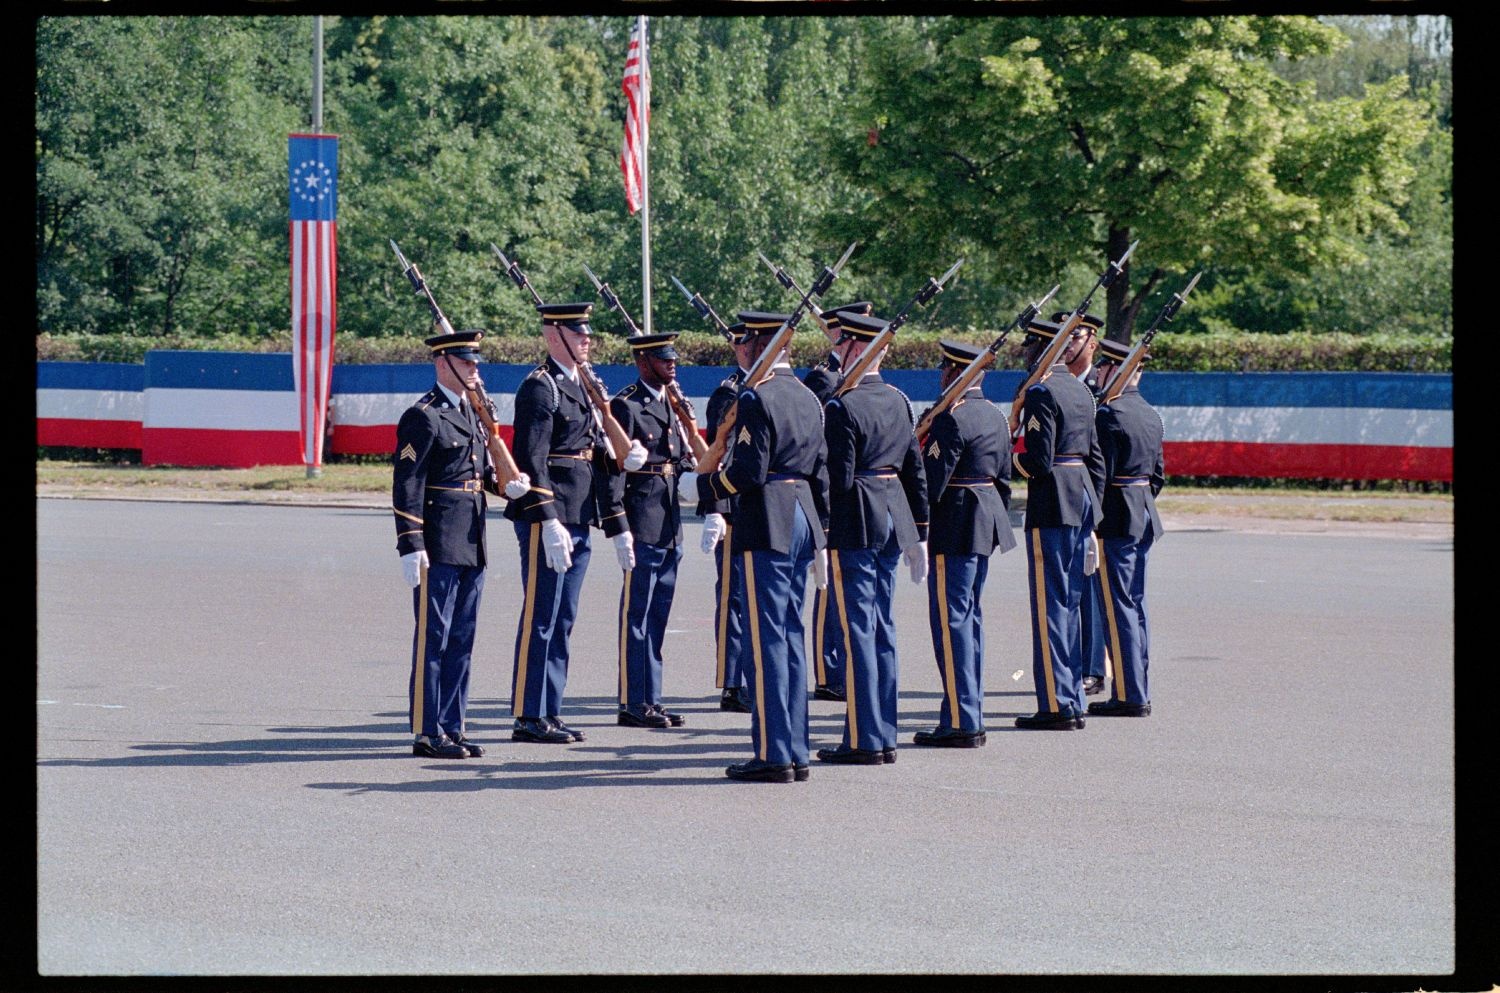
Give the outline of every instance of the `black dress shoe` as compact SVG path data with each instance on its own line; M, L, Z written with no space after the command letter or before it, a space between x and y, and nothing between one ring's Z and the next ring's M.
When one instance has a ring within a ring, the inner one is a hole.
M1142 717L1150 716L1151 706L1149 702L1136 704L1110 699L1110 700L1088 703L1088 714L1099 716Z
M512 740L521 742L544 743L570 743L573 739L568 733L555 729L545 718L516 718L512 734Z
M897 760L897 751L895 747L883 747L882 752L885 764L894 764Z
M617 723L622 726L646 728L665 728L670 726L670 721L664 714L659 714L647 705L638 707L621 707L617 717Z
M741 691L736 688L724 690L719 703L719 710L724 711L746 713L753 712L749 702L741 695Z
M756 759L748 762L729 766L726 770L726 776L737 781L788 783L793 782L795 777L794 767L790 764L773 764Z
M469 757L481 757L486 753L482 746L468 738L462 734L456 736L450 735L451 740L463 747L468 753Z
M422 735L417 736L413 743L412 752L414 756L450 759L460 759L468 757L470 753L466 748L450 739L445 733L434 737Z
M685 722L685 718L680 714L668 711L661 704L653 704L648 707L657 714L666 718L669 722L670 726L675 727L683 726Z
M549 715L546 720L553 730L558 731L568 736L574 742L582 742L586 739L583 732L566 724L557 715Z
M810 768L808 764L804 763L794 763L792 767L795 781L800 782L808 781L810 777Z
M816 754L819 760L835 764L876 765L884 764L887 760L884 750L851 748L840 746L836 748L823 748L818 750Z
M1104 681L1102 677L1093 675L1086 675L1082 681L1082 689L1086 695L1094 695L1102 691L1104 686Z
M1082 729L1085 725L1085 721L1081 715L1066 713L1039 712L1033 715L1020 716L1015 719L1015 727L1026 729L1067 730Z
M826 686L819 685L815 688L814 695L814 699L841 702L847 702L846 691L842 689L836 689Z
M982 731L969 732L951 728L915 732L913 743L920 746L960 748L973 748L983 746L986 742L986 732Z

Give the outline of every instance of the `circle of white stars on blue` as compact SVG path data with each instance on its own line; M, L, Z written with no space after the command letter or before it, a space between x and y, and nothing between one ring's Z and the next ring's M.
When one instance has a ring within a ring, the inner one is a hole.
M326 164L314 159L307 159L298 164L292 173L293 193L306 202L314 202L324 200L332 190L332 172Z

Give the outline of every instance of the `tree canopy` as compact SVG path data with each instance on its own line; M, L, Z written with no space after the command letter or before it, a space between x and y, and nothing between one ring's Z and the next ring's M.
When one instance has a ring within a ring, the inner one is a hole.
M1200 267L1209 272L1175 327L1262 330L1442 330L1451 315L1451 80L1445 19L1260 17L670 17L652 18L651 203L653 317L658 328L705 329L668 277L702 293L727 320L738 309L791 309L794 302L755 258L759 249L804 284L852 240L862 247L824 303L869 298L887 317L960 255L968 260L959 277L914 320L955 329L996 327L1056 281L1059 310L1072 306L1106 263L1139 237L1129 273L1099 302L1119 339ZM608 281L640 324L640 218L626 215L619 168L627 17L325 17L324 130L340 135L339 322L342 334L421 336L428 320L388 249L392 237L422 270L454 324L527 332L536 325L530 302L501 275L490 242L514 256L547 300L597 300L582 265ZM142 334L277 333L289 324L285 135L309 128L311 17L43 17L36 20L37 331ZM596 310L602 328L623 323Z

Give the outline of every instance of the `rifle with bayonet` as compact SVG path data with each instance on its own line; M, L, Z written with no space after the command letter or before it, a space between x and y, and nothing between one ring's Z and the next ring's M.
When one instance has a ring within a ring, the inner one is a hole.
M1102 287L1108 287L1120 274L1129 258L1139 243L1138 239L1132 243L1118 260L1112 261L1080 303L1061 325L1055 337L1042 352L1023 381L1013 400L1008 420L1012 437L1016 434L1020 420L1025 392L1046 378L1052 366L1067 348L1073 331L1085 313L1095 292Z
M1201 269L1180 293L1175 293L1118 367L1115 373L1105 385L1100 398L1100 405L1109 404L1119 397L1147 356L1150 343L1163 324L1170 321L1195 286L1202 274Z
M1028 304L988 347L978 354L941 393L934 404L922 416L914 428L920 445L925 445L926 438L936 417L953 405L995 361L1009 333L1017 327L1027 327L1061 286L1057 284L1039 300Z
M929 278L926 284L908 303L874 338L847 372L833 395L840 396L858 386L866 372L887 348L894 337L895 332L905 323L915 306L925 303L942 290L944 285L962 266L964 259L960 258L950 269L937 279Z
M803 296L803 291L794 278L789 275L784 268L773 263L762 253L757 248L756 253L760 260L771 272L781 286L800 297ZM827 323L815 308L812 312L815 321L825 336L829 336L829 329ZM824 274L829 271L825 267ZM850 251L855 247L851 244ZM821 295L819 292L813 295Z
M687 299L689 303L698 313L702 317L709 321L720 334L728 340L730 339L729 327L700 294L696 293L690 293L687 289L675 276L670 276L671 280Z
M787 347L797 324L808 309L814 296L821 296L831 285L854 251L857 243L851 243L841 258L831 267L825 267L806 292L802 293L797 307L776 332L770 341L754 362L745 379L743 389L753 388L769 376L781 354ZM737 415L737 400L726 409L714 439L697 464L696 471L700 473L717 471L725 456Z
M606 448L618 467L623 468L624 460L631 447L631 440L610 410L604 385L594 372L589 364L579 361L565 337L559 337L579 372L579 381L583 388L597 423L603 432ZM491 248L500 261L506 273L518 287L528 292L537 306L543 306L544 302L517 263L507 258L497 246L491 243Z
M464 387L469 400L484 426L486 447L495 466L498 483L501 488L522 474L512 454L499 434L496 408L485 391L483 381L476 374L474 387ZM424 278L416 266L408 261L392 238L390 243L403 269L403 273L412 284L416 292L422 295L428 304L435 322L444 334L455 333L451 324L442 312ZM455 377L462 381L454 369Z
M682 392L679 384L674 379L664 383L664 394L673 412L681 438L696 459L701 458L708 448L707 443L703 439L696 424L691 404ZM600 280L585 263L583 267L588 277L609 308L618 312L626 323L632 337L640 336L641 332L608 284Z

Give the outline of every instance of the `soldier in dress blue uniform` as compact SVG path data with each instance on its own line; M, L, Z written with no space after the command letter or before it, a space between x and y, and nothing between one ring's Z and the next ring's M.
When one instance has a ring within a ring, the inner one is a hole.
M1104 628L1104 613L1099 573L1096 569L1085 581L1081 599L1082 637L1081 648L1084 667L1083 689L1086 695L1094 695L1102 691L1107 665L1107 651ZM1077 333L1084 341L1067 365L1070 372L1087 386L1097 408L1101 387L1094 363L1105 321L1096 315L1084 313L1077 324ZM1051 321L1059 325L1070 316L1070 312L1060 311L1051 314ZM1094 540L1093 561L1100 561L1097 536Z
M824 411L830 493L829 568L836 637L845 649L846 720L841 745L818 750L818 759L830 763L878 765L896 761L898 666L893 607L896 565L904 555L914 582L924 581L927 567L928 493L914 431L915 416L906 395L880 378L878 359L856 384L831 398ZM845 314L841 316L842 332L853 340L844 361L850 366L888 323L872 316Z
M1015 719L1020 728L1069 730L1084 727L1084 712L1081 599L1086 574L1084 561L1102 512L1099 492L1104 480L1103 461L1094 424L1094 403L1086 386L1067 371L1067 361L1083 343L1083 335L1075 335L1060 358L1024 395L1018 425L1021 440L1013 452L1013 466L1029 482L1025 520L1030 564L1027 570L1030 593L1034 680L1039 712ZM1062 330L1057 323L1034 320L1029 327L1026 342L1028 363L1038 362L1043 347Z
M1139 366L1117 399L1099 408L1096 421L1107 480L1103 498L1104 518L1098 529L1104 549L1100 572L1105 596L1106 631L1113 665L1113 691L1109 699L1088 704L1090 715L1145 717L1151 710L1148 682L1149 632L1146 604L1147 561L1151 548L1164 532L1155 501L1164 483L1163 424L1159 414L1141 395L1138 387L1141 371ZM1101 344L1100 378L1107 382L1129 352L1126 346L1107 340Z
M743 568L739 557L730 553L735 496L722 499L698 501L697 511L704 521L701 542L702 552L715 554L715 686L721 689L720 707L722 711L750 713L740 612L737 606L743 596ZM745 325L741 322L727 327L726 332L738 365L735 371L718 384L708 399L705 412L707 436L712 442L726 413L739 394L751 363L751 346ZM733 455L731 445L724 461Z
M931 512L928 585L930 625L935 654L944 692L935 729L915 732L914 745L972 748L986 743L983 709L983 663L984 641L981 601L990 557L997 547L1002 554L1017 546L1009 518L1011 463L1010 437L1004 414L982 394L982 373L962 395L934 419L921 447ZM984 349L945 339L940 344L940 390L945 390Z
M817 590L814 603L812 640L814 657L815 699L846 702L842 640L836 636L831 623L829 589L824 587ZM871 315L874 305L868 301L857 301L820 312L832 347L826 358L807 372L802 380L823 405L827 403L842 380L842 370L851 339L842 332L841 314Z
M681 552L681 514L678 495L681 473L694 470L695 463L681 424L670 405L665 391L676 379L675 333L637 335L628 341L640 378L611 399L612 412L627 434L645 448L648 460L637 469L613 476L616 502L622 502L632 538L634 567L625 570L619 614L619 725L655 728L683 725L683 716L665 709L662 702L662 644L674 595Z
M401 415L393 464L392 503L404 578L413 591L415 626L409 702L414 755L441 758L482 757L484 748L465 735L465 718L471 658L487 560L485 536L486 490L499 495L494 467L489 460L484 430L465 393L477 385L480 330L467 330L425 339L434 359L437 384ZM506 485L508 497L525 493L530 480L523 476Z
M588 368L591 303L538 304L548 357L524 379L515 397L513 458L531 480L530 492L506 506L505 516L512 521L519 545L524 596L515 645L512 708L515 719L512 740L558 744L584 740L584 734L563 722L560 714L569 661L569 638L577 613L578 598L591 554L590 527L598 526L613 540L623 564L632 543L623 508L613 494L610 477L618 471L597 413L593 408L579 377L593 374ZM634 443L625 467L639 467L647 453Z
M825 536L828 517L825 449L818 401L797 378L783 355L762 382L748 383L737 399L732 457L724 470L698 475L696 484L702 501L736 496L731 552L740 557L744 573L744 594L740 606L748 655L753 759L727 768L728 777L743 781L788 782L808 779L807 679L802 610L807 573L811 567L817 582L826 582ZM742 311L740 316L752 341L752 362L789 315Z

